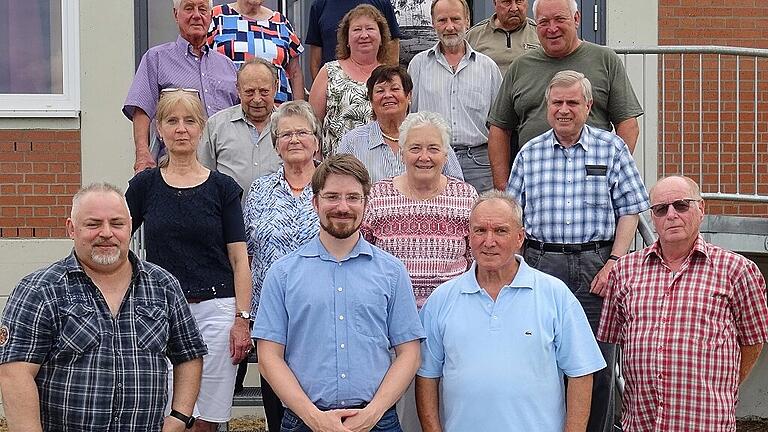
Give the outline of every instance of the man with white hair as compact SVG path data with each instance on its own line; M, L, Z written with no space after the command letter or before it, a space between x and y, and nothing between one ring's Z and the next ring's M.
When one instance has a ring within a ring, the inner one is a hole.
M66 222L67 233L74 241L74 251L67 257L22 279L13 291L5 308L0 326L0 382L9 431L135 431L180 432L195 424L191 414L199 389L203 360L207 350L177 280L164 269L136 257L129 249L132 222L122 191L109 184L93 184L82 189L74 196L71 216ZM165 416L168 359L173 365L174 388L171 415Z
M640 213L649 208L648 195L635 163L624 141L617 135L585 124L593 104L592 87L588 79L580 72L567 70L556 73L546 88L547 119L552 129L540 135L523 146L514 163L507 190L518 200L522 208L527 240L523 256L530 266L561 279L570 288L584 309L593 333L597 330L609 273L618 258L626 253L634 237ZM607 367L594 375L591 409L588 432L611 432L614 426L616 345L598 342Z
M448 121L451 128L451 145L460 163L465 181L481 192L493 188L488 157L488 129L486 125L486 118L501 83L501 74L497 65L491 58L473 49L466 40L469 23L469 6L465 0L433 0L431 6L432 23L440 41L431 48L416 55L409 64L408 71L414 83L412 98L411 112L428 111L439 113Z
M507 72L487 120L490 124L488 144L494 186L501 191L505 188L516 151L530 140L545 132L551 127L547 122L547 109L544 94L548 82L558 71L571 70L583 73L595 87L594 101L588 121L589 125L608 131L613 130L629 147L630 153L634 150L639 133L637 118L643 113L620 58L611 49L580 40L578 36L578 27L582 18L575 0L535 0L533 6L537 34L542 48L528 52L514 61Z
M122 109L125 116L133 122L133 134L135 149L134 173L156 166L156 159L163 151L161 142L150 138L151 125L160 95L164 89L183 89L197 93L201 99L209 117L219 111L237 104L238 96L235 85L236 79L236 67L229 58L218 52L209 48L207 44L207 32L212 21L211 8L211 0L173 0L173 16L178 25L179 35L176 40L150 48L143 56L138 68Z

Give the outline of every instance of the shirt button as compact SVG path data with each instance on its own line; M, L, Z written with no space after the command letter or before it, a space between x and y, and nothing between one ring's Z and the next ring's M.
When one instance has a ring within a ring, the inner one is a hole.
M346 374L343 373L340 375L342 379L345 379L346 378Z
M343 288L342 287L338 287L337 290L338 292L342 292L343 290Z
M257 164L255 161L254 166L258 166L258 162Z
M346 405L345 401L341 401L341 403L339 403L343 406Z
M496 315L493 315L492 317L494 320L498 318Z
M345 348L345 344L343 342L341 345L340 343L340 348L343 349Z
M118 388L122 388L123 386L123 384L122 383L118 383L117 386Z
M339 318L339 320L344 320L344 316L342 315L340 315Z
M118 415L117 417L116 415L114 418L114 421L118 421L119 419Z
M205 73L201 73L202 76L205 76Z

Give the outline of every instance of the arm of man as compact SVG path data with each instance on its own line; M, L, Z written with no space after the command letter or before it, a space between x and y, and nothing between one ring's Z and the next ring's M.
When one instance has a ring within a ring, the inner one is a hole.
M392 407L403 394L413 379L420 363L420 340L414 340L395 346L396 358L389 368L373 398L367 406L354 416L348 418L342 423L352 431L368 431L374 428L386 411Z
M400 43L400 39L392 39L388 45L388 58L387 63L391 65L399 65Z
M494 125L490 125L488 139L488 151L494 187L498 190L502 191L506 190L510 172L510 142L512 131Z
M622 256L627 252L635 234L639 220L639 215L625 215L618 218L613 245L611 255ZM609 259L595 277L591 284L590 291L595 294L603 297L607 294L608 278L615 261L611 259Z
M310 49L310 71L313 81L317 76L322 66L322 47L313 45L308 45Z
M2 395L6 420L10 432L33 432L42 431L40 412L39 394L35 378L40 368L39 364L24 362L12 362L0 365L0 388Z
M613 125L618 136L622 138L627 145L631 153L633 153L636 146L639 135L639 127L637 118L630 118Z
M423 432L442 432L439 411L439 386L440 378L428 378L416 376L415 383L415 396L418 416Z
M305 93L303 73L301 67L299 57L294 57L289 62L286 70L293 94L293 100L305 100Z
M295 376L288 366L284 359L285 346L275 342L259 339L257 345L259 364L259 370L262 375L270 384L282 402L305 422L311 430L351 432L342 422L343 418L355 415L360 410L340 410L320 411L310 400L304 392Z
M578 377L567 377L566 412L566 419L564 432L585 432L587 425L590 411L593 376L590 374Z
M763 344L758 344L754 345L743 345L740 347L741 355L739 374L739 383L741 384L747 379L759 357Z
M150 119L146 112L139 107L135 107L135 109L132 120L133 124L133 136L135 148L135 157L134 172L137 173L145 169L155 167L156 164L149 150L149 139Z
M173 366L173 398L171 404L172 409L191 417L194 407L199 392L202 373L203 358L196 358L185 362L177 364ZM182 431L186 429L185 424L175 417L167 416L164 421L163 432Z
M236 311L251 311L252 283L246 244L245 242L227 243L228 256L234 275L236 306ZM234 323L230 331L230 352L232 359L232 364L237 364L247 357L252 347L252 342L250 336L249 320L238 317L233 317Z

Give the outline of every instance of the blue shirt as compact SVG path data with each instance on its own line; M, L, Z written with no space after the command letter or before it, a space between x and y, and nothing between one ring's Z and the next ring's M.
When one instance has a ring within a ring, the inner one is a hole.
M322 48L322 64L329 62L336 59L337 35L338 27L345 14L360 4L369 4L375 6L382 14L387 22L392 39L400 39L400 32L392 4L389 0L314 0L310 8L310 15L305 40L305 44L317 46Z
M609 241L613 239L617 220L621 216L638 214L650 207L648 195L634 160L623 140L615 134L585 125L579 141L569 148L564 147L556 140L552 129L525 144L515 158L506 190L515 197L523 209L524 225L528 238L544 242L557 243L582 243L596 241Z
M20 361L38 364L40 368L35 379L40 401L40 417L44 431L138 431L161 431L167 397L167 360L179 364L204 356L207 350L176 278L159 266L138 259L133 253L129 252L133 275L117 314L113 315L101 292L86 273L73 252L69 256L22 279L10 295L3 314L2 325L8 333L8 339L0 347L0 364Z
M556 278L529 267L521 257L516 256L520 266L514 280L502 289L495 302L479 285L475 277L476 263L466 273L437 287L420 312L427 337L421 348L422 363L417 375L428 378L442 378L443 428L446 432L481 431L562 432L565 419L564 375L575 377L590 374L606 366L580 304L563 282Z
M316 237L294 252L276 261L267 273L252 336L285 345L285 360L308 397L319 409L340 408L371 401L391 364L390 348L410 341L422 339L424 334L418 315L409 276L403 264L393 256L370 244L361 236L349 256L337 261Z
M343 137L336 153L348 153L353 155L365 165L369 172L372 183L399 175L405 172L405 166L400 152L395 153L384 141L379 121L373 121L347 132ZM445 146L448 148L446 162L442 171L444 175L464 180L460 164L453 149L449 146Z
M284 166L280 165L277 172L256 179L251 186L243 208L248 254L251 258L251 269L253 286L252 309L254 315L258 309L261 292L266 272L277 259L294 251L317 235L319 228L318 216L313 207L312 202L313 195L311 185L307 184L299 196L293 196L284 175Z

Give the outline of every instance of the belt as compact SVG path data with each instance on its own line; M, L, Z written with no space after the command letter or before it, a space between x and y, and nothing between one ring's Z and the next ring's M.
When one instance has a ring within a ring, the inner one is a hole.
M471 149L477 149L485 147L487 147L487 143L483 143L473 146L465 146L461 145L457 146L452 146L454 152L471 151L473 150Z
M548 252L554 252L568 254L572 254L587 251L597 251L602 248L613 246L613 241L598 241L574 244L549 243L539 242L539 241L527 239L526 242L526 246L538 250Z

